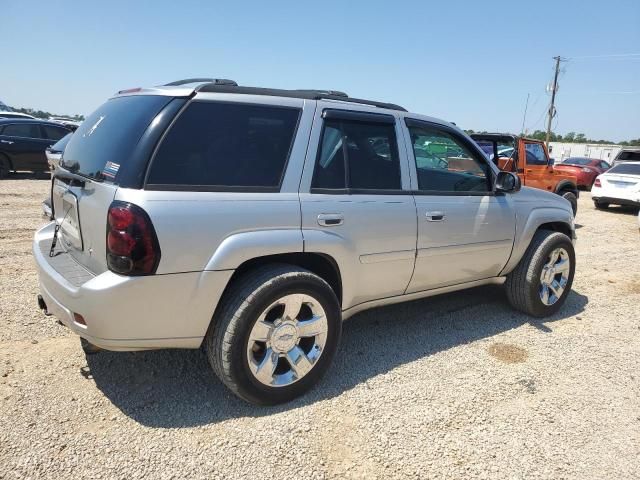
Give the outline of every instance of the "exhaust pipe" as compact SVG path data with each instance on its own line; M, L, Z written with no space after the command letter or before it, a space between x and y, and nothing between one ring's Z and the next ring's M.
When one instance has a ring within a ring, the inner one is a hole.
M50 316L51 314L48 312L46 303L43 298L41 294L37 295L37 302L38 306L43 312L46 316Z

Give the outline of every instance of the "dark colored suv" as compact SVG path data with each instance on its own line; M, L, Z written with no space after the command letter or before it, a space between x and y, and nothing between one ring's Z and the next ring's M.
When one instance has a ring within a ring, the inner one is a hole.
M49 167L45 153L46 148L50 146L72 131L68 128L52 122L32 119L0 119L0 178L5 178L10 171L24 170L33 171L48 171Z

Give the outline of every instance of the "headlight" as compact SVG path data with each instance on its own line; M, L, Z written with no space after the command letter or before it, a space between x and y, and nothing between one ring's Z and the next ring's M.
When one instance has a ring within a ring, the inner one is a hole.
M586 173L591 173L592 171L593 170L587 167L583 167L581 170Z

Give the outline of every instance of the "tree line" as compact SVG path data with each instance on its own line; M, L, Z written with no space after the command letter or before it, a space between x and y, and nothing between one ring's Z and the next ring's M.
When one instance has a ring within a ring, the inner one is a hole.
M43 119L47 119L51 117L62 117L71 119L77 121L82 121L86 118L82 115L65 115L55 114L48 112L40 110L36 110L29 108L21 108L11 107L13 111L27 114L37 118Z
M601 139L597 140L588 138L582 133L569 132L565 135L557 134L554 132L550 132L550 141L558 142L577 143L606 144L614 144L626 146L640 146L640 138L628 140L629 141L614 142L609 140ZM535 131L526 135L525 137L544 141L546 139L546 132L541 130L535 130ZM475 133L490 133L485 131L479 132L475 132L472 130L465 130L468 134Z

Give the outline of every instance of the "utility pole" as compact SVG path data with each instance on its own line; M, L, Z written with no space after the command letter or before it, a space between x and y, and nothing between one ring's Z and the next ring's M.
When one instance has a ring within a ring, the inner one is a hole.
M556 93L557 89L557 83L559 72L559 68L561 59L560 55L553 58L556 60L555 67L555 72L552 90L552 96L550 105L548 113L548 120L547 127L546 140L545 144L548 152L551 129L552 120L555 115L555 105L554 107Z

